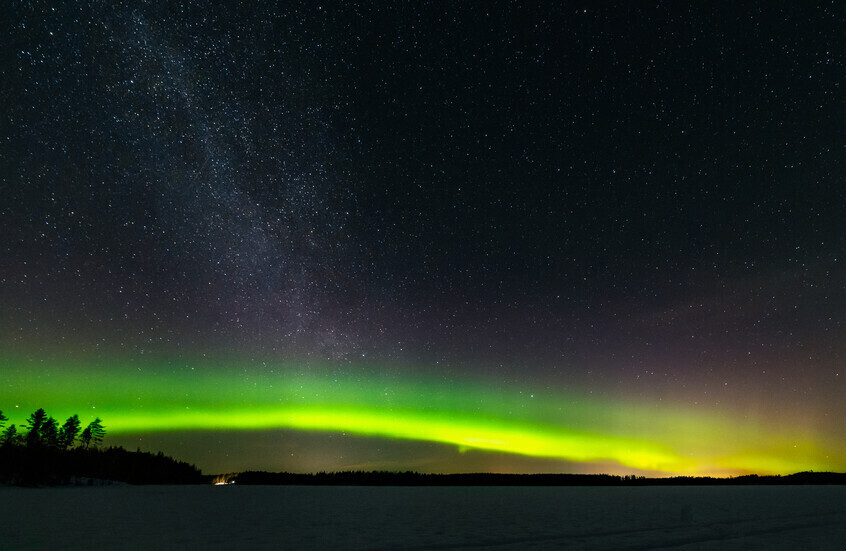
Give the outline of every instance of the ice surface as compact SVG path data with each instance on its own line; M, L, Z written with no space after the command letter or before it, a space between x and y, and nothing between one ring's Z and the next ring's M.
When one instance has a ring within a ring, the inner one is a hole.
M639 487L377 487L211 486L146 486L71 487L42 489L0 488L0 546L1 550L114 549L269 549L432 550L651 549L792 549L846 549L846 486Z

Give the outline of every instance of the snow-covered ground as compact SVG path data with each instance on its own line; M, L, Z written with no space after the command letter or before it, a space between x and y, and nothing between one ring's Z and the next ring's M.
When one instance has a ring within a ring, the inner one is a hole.
M145 486L70 487L43 489L0 488L0 550L115 549L260 549L313 550L338 549L365 550L472 549L476 550L601 549L768 549L846 549L846 486L751 487L543 487L387 487L211 486L194 487L178 486Z

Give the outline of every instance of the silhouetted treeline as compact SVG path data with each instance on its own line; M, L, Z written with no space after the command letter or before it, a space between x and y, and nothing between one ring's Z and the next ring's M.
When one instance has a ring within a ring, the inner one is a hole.
M102 441L106 433L105 429L99 417L82 429L80 420L76 414L70 417L61 425L57 420L47 414L43 408L39 408L29 416L26 422L26 432L20 432L15 424L3 428L8 419L0 410L0 443L3 447L24 445L30 448L47 448L65 450L77 446L81 448L97 447Z
M106 433L101 420L97 418L82 429L78 415L73 415L61 425L40 407L26 421L26 432L19 432L14 424L2 429L8 418L0 411L0 457L0 484L34 485L57 485L82 482L86 480L92 483L96 480L122 482L133 484L181 484L210 482L195 466L175 460L160 453L156 455L140 451L130 452L122 448L113 447L103 450L98 448Z
M694 477L648 478L641 476L622 476L603 474L505 474L483 473L461 474L424 474L413 472L359 471L335 472L322 472L313 474L275 473L256 471L247 471L230 478L230 482L243 485L355 485L378 486L614 486L753 485L846 484L846 473L805 472L782 476L767 476L749 475L730 478Z
M134 484L191 484L208 483L210 479L204 476L197 467L164 455L138 451L131 452L119 447L112 447L107 449L81 448L62 450L51 448L35 448L23 446L1 446L0 451L0 483L30 486L49 485L61 485L86 481L103 480Z

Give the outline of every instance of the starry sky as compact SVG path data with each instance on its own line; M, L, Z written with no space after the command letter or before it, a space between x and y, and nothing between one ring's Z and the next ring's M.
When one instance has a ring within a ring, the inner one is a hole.
M432 472L595 472L657 474L783 473L809 469L846 471L846 128L845 124L846 10L836 3L710 3L700 6L632 3L262 2L96 2L69 4L14 1L4 17L0 140L0 409L19 424L38 406L57 416L103 417L111 444L172 454L207 471L381 469Z

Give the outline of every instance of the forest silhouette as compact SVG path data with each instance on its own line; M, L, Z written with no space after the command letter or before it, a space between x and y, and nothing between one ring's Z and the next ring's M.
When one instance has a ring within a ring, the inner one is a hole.
M43 409L39 408L29 416L22 432L14 424L4 427L8 418L0 412L0 484L31 486L82 484L90 485L121 482L133 484L184 484L207 483L208 479L194 466L163 455L139 451L131 452L119 447L99 448L106 434L102 419L96 418L83 429L77 414L70 417L61 425Z
M777 475L760 476L753 474L727 478L683 476L655 478L633 475L587 474L519 474L485 473L435 474L430 473L375 471L320 472L309 474L278 472L247 471L229 477L226 482L243 485L334 485L357 486L695 486L718 485L813 485L846 484L846 474L826 472L804 472L781 476Z

